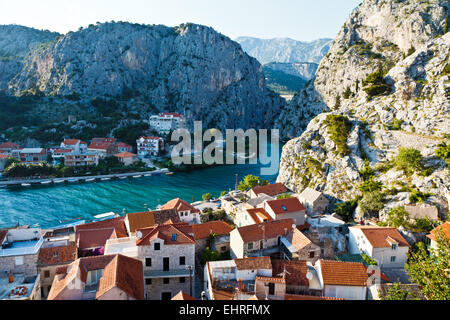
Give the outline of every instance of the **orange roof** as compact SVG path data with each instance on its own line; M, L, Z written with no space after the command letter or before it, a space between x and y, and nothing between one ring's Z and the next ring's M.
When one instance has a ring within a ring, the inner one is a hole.
M298 286L302 286L309 287L309 282L306 276L308 272L307 261L297 260L272 260L272 271L273 275L280 276L286 271L285 278L287 285Z
M150 245L151 240L158 238L164 240L164 245L196 244L193 238L188 232L186 227L192 228L191 226L171 224L164 225L158 225L148 228L142 229L138 229L136 232L140 231L142 233L142 237L135 244L139 246L146 245ZM173 235L176 235L176 240L173 239Z
M0 154L0 159L7 159L10 157L8 155Z
M211 222L200 224L194 225L192 226L194 234L194 237L196 240L201 239L205 239L207 238L213 233L219 236L228 235L233 229L230 225L223 221L211 221Z
M120 142L116 143L117 148L118 147L125 148L132 148L132 146L128 144L121 142Z
M160 208L165 210L170 209L175 209L178 211L176 212L183 211L191 211L191 213L199 213L200 211L187 202L179 198L175 199L174 199L168 202Z
M127 214L127 218L129 226L129 232L134 233L138 229L142 229L151 227L155 225L166 224L175 224L180 223L180 219L178 214L174 208L170 210L159 210Z
M101 150L108 150L111 146L115 145L113 143L109 143L93 142L88 147L88 149Z
M297 250L301 251L300 250L313 243L312 242L309 238L296 228L291 231L287 237L287 239Z
M385 228L374 226L375 227L369 226L356 226L352 228L360 229L363 233L367 239L374 248L380 248L391 247L393 242L391 241L394 240L397 242L399 246L405 246L409 247L408 243L396 228Z
M123 153L116 154L113 156L120 158L130 158L137 157L137 155L129 152L121 152Z
M242 227L237 229L241 237L245 243L250 242L258 241L263 239L263 238L267 239L276 238L280 236L287 236L291 231L294 224L294 219L284 219L282 220L278 220Z
M82 250L87 249L103 247L106 245L107 240L111 239L115 239L117 238L114 227L108 227L110 228L96 229L91 229L81 230L77 231L78 249Z
M276 215L284 214L289 213L306 210L304 207L296 197L291 198L287 199L282 199L267 201L267 205L273 210Z
M81 140L77 139L65 139L64 142L65 145L75 145L79 143L82 144L83 142Z
M439 231L443 232L448 239L450 239L450 222L447 221L447 222L431 231L431 232L427 237L432 240L436 240L436 233Z
M192 300L190 301L198 300L194 298L187 294L182 291L181 291L170 300Z
M80 230L95 229L100 229L112 227L114 228L117 236L117 238L123 238L128 237L128 235L126 227L124 223L125 217L120 217L112 219L111 219L80 225L75 227L76 233Z
M6 142L1 144L0 145L0 149L15 149L20 148L20 145L10 142Z
M40 266L45 265L50 266L70 263L76 260L77 256L77 248L74 242L73 242L68 245L53 247L41 248L39 252L39 258L38 263Z
M54 148L53 153L70 153L74 151L71 149L55 149Z
M270 257L266 256L262 257L257 257L238 259L234 259L234 261L236 265L237 270L248 270L267 269L272 269L272 265Z
M246 210L249 215L256 224L261 223L267 221L271 221L273 220L271 216L262 208L256 208L254 209L248 209Z
M320 259L321 272L322 276L324 285L331 285L354 286L359 286L366 287L368 278L367 269L362 263L324 260Z
M121 255L116 255L112 261L105 267L103 275L99 282L96 298L98 299L113 288L117 287L136 300L144 300L145 296L144 294L143 271L142 261Z
M284 300L301 300L312 301L319 300L326 301L339 300L341 301L346 299L340 298L325 297L317 296L306 296L300 295L286 294Z
M269 196L273 196L288 192L288 189L282 184L284 183L277 183L275 184L271 184L264 186L259 186L252 188L252 190L257 196L262 193L267 195Z

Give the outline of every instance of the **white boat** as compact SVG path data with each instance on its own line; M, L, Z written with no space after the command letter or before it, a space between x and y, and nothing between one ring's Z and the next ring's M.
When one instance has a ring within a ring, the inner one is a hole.
M94 218L95 220L100 221L115 218L119 216L117 214L113 212L108 212L110 213L99 214L101 215L95 215Z
M141 178L143 176L141 175L135 175L137 176L133 176L133 178Z
M111 178L102 178L101 181L106 181L111 180Z
M67 181L72 182L77 182L80 180L76 179L70 179Z
M171 172L168 172L164 174L168 175L173 175L175 173Z
M152 174L145 174L145 177L149 177L153 175Z
M20 185L23 187L27 187L31 186L31 184L23 183Z
M63 180L53 180L55 181L53 182L59 184L57 183L62 183L65 181Z
M87 182L91 182L95 181L95 178L92 178L84 180Z
M124 180L122 179L127 179L129 177L125 176L120 177L118 178L120 179Z

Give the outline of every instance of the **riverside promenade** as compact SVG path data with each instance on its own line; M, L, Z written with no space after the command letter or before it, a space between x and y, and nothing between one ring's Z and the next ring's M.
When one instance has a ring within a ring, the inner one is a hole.
M29 179L20 179L0 181L0 187L4 186L8 187L19 186L24 186L22 187L37 185L56 185L60 183L92 182L99 181L105 181L115 179L138 178L145 177L149 177L155 175L165 174L171 172L167 169L161 169L152 171L142 172L123 173L104 175L91 176L75 177L53 178Z

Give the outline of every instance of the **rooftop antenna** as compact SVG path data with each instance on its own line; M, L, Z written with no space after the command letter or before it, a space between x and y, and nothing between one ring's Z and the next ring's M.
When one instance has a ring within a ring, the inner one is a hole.
M291 273L287 271L286 266L287 265L284 265L284 269L282 273L278 274L278 276L283 278L284 279L286 278L286 274L290 275Z
M125 212L126 212L125 208L123 208L123 216L125 216Z

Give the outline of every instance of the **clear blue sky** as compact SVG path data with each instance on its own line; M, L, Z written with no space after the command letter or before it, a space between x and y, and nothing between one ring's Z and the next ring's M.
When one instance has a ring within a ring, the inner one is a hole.
M250 36L262 38L288 37L298 40L309 41L321 38L334 38L352 11L363 0L78 0L74 1L64 0L0 0L0 24L16 24L63 33L76 30L81 26L114 20L150 24L163 24L169 26L175 26L187 21L210 26L233 39L239 36Z

